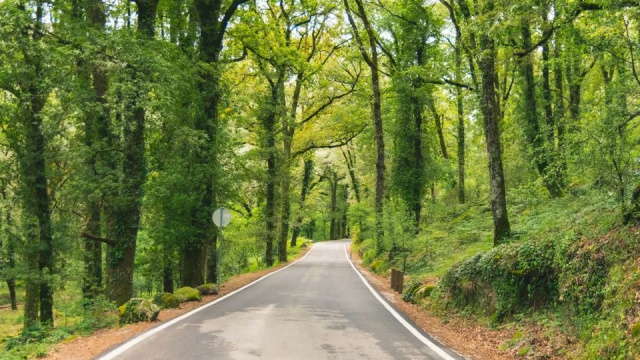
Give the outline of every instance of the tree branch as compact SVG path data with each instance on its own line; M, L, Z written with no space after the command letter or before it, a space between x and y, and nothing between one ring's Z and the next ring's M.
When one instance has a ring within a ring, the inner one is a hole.
M115 246L116 242L110 239L105 238L97 236L93 234L91 234L85 231L83 231L81 235L85 238L87 239L96 241L104 243L110 246Z
M352 134L346 139L342 141L337 143L325 144L316 144L312 141L304 148L300 150L293 153L291 157L296 157L305 153L309 151L319 149L323 149L338 148L344 146L350 142L363 132L367 125L364 125L360 130Z

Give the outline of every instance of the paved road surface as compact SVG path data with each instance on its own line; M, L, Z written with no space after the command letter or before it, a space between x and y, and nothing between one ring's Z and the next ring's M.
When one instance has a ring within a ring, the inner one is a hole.
M385 360L390 359L462 359L448 350L441 350L433 341L414 329L415 335L399 321L406 321L399 316L395 316L378 300L356 272L347 258L344 241L317 243L304 259L190 316L185 317L172 324L166 324L103 355L102 360L181 359L232 359L305 360L328 359L344 360L359 359Z

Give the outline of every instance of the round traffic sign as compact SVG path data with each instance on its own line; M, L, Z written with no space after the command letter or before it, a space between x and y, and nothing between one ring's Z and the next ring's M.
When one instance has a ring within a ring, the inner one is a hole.
M213 216L212 214L212 219L215 225L222 228L226 227L229 223L231 219L231 213L226 208L220 207L214 211Z

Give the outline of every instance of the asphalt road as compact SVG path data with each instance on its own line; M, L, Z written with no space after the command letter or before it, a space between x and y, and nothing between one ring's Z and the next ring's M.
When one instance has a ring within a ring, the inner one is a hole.
M202 309L162 325L99 357L100 360L179 359L247 359L300 360L333 359L339 360L362 359L382 360L393 359L462 359L451 351L442 349L435 341L413 327L411 323L396 313L367 285L349 262L345 249L345 241L316 243L305 258L282 270L272 274L245 288Z

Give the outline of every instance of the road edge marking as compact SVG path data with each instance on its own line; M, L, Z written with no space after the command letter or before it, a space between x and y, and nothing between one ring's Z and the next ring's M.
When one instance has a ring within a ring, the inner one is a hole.
M190 311L163 324L153 328L148 331L133 338L118 346L101 357L94 358L97 360L111 360L122 354L144 340L169 327L180 321L193 315L230 297L281 271L303 260L312 252L315 247L315 243L303 257L282 268L265 275L244 286L229 293L211 302Z
M439 355L443 360L457 360L437 345L422 334L396 311L392 306L388 304L372 286L368 282L364 277L357 269L351 260L346 246L351 243L345 243L344 248L346 257L353 270L354 270L361 280L378 301L384 306L386 310L390 312L393 317L399 322L413 335L424 344Z

